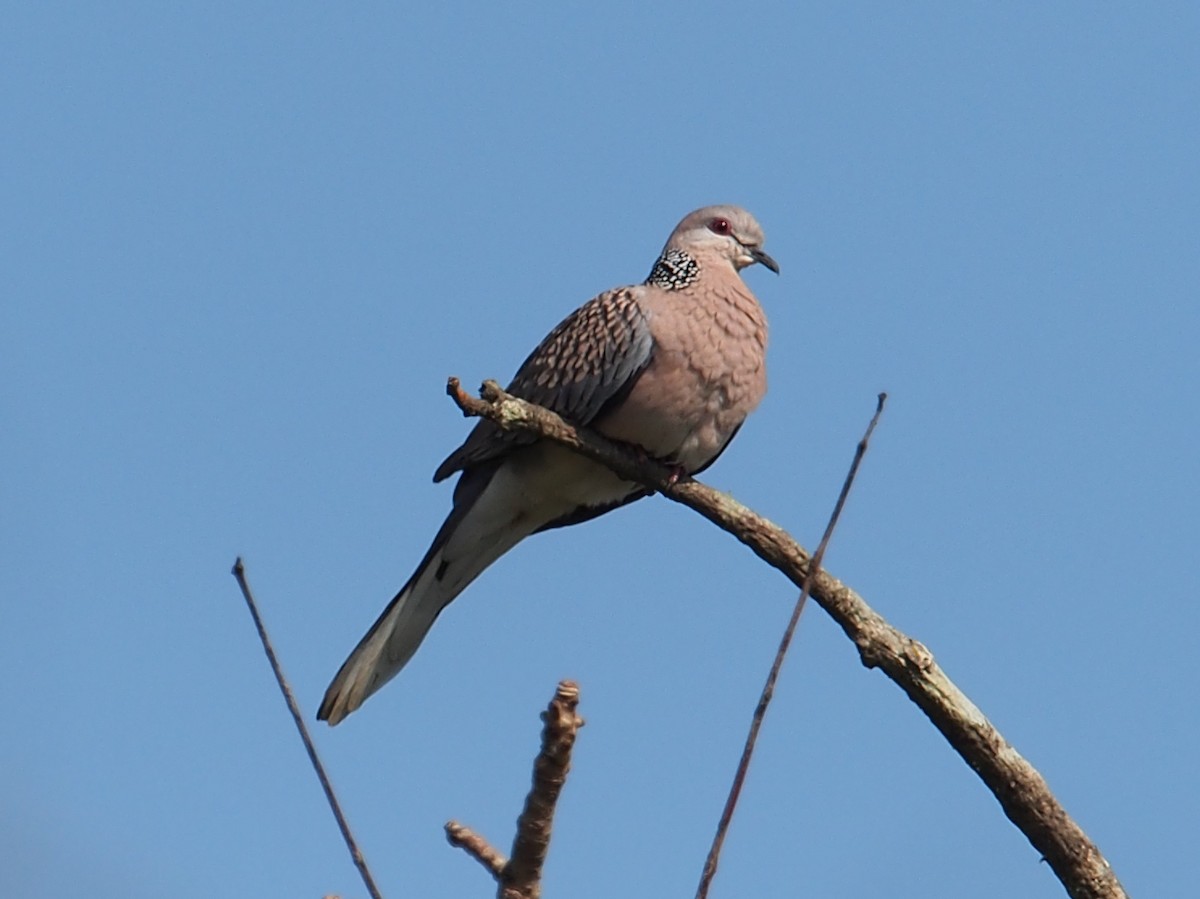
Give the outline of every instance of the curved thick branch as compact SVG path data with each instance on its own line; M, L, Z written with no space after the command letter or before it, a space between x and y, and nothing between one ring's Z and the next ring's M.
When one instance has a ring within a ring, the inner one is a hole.
M864 666L879 668L909 696L994 794L1008 818L1022 831L1075 899L1126 899L1126 893L1098 848L1058 802L1040 773L1010 745L974 704L949 680L926 647L891 626L848 586L821 569L811 579L811 596L838 624L857 647ZM447 392L466 416L485 418L508 430L524 431L555 441L607 467L628 480L638 482L695 511L731 534L800 588L808 572L812 556L778 526L724 494L691 479L678 479L678 472L630 446L615 443L594 432L572 426L552 412L505 393L494 380L485 382L478 399L464 392L456 378L449 379Z

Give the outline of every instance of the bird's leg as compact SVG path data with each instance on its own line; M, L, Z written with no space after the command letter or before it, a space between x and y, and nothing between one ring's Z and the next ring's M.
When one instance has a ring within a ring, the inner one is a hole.
M685 466L672 459L665 459L653 456L641 444L630 444L636 453L639 462L643 464L653 461L668 468L667 486L674 486L682 479L691 477Z
M686 479L690 477L689 473L683 465L677 462L669 461L663 463L669 468L669 473L666 485L674 487L681 479Z

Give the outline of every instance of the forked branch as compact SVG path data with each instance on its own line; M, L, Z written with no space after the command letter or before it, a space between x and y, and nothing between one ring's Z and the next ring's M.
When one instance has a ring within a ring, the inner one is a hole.
M539 899L541 892L541 876L550 841L556 805L569 770L571 754L578 730L585 723L577 714L580 688L573 682L565 680L559 683L556 693L542 717L544 723L541 747L534 764L533 783L518 821L511 858L505 859L486 839L469 828L455 821L448 822L444 827L449 842L467 852L484 866L498 882L498 899Z

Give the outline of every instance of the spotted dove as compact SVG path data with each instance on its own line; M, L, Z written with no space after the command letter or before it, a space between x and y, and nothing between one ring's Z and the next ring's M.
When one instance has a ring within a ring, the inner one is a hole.
M749 212L734 206L710 206L690 213L676 226L644 284L605 291L573 312L547 336L520 367L508 391L615 439L640 446L649 454L693 475L713 463L765 394L766 321L761 307L738 273L756 262L778 273L778 265L762 250L763 230ZM524 538L539 531L585 521L644 496L650 492L563 448L480 420L462 445L436 469L435 482L462 472L453 494L453 507L416 570L341 667L325 695L317 717L336 725L403 668L441 611L487 567Z

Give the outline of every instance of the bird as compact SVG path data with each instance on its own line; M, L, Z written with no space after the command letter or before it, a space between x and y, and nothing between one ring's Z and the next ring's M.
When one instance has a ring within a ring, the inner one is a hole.
M763 250L764 232L752 214L737 206L717 205L693 210L674 228L644 283L607 290L578 308L553 329L521 365L506 391L557 413L570 422L632 445L689 477L704 470L717 459L765 395L767 327L764 311L741 276L742 270L757 263L778 274L780 266ZM482 420L434 472L434 483L458 473L450 512L415 571L342 665L327 690L316 717L335 726L406 666L442 610L490 565L525 538L539 532L584 522L653 492L559 445Z

